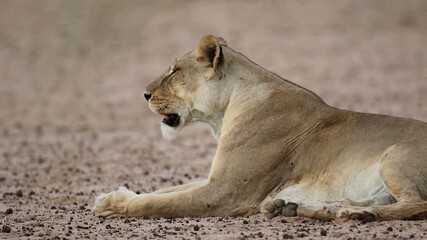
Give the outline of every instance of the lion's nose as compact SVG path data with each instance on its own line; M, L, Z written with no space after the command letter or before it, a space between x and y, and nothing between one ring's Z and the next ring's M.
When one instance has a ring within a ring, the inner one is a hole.
M149 93L144 93L144 96L147 101L149 101L152 95Z

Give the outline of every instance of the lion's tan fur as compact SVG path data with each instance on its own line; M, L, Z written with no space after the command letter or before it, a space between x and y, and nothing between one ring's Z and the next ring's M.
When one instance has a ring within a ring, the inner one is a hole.
M99 197L93 211L100 216L115 216L120 215L154 217L219 216L257 213L272 200L278 198L298 203L298 215L326 219L372 214L376 220L401 219L427 217L427 124L419 121L395 117L345 111L328 106L322 99L310 91L283 79L255 64L241 54L228 47L224 40L211 36L203 37L197 49L176 60L164 75L149 85L145 91L150 94L150 108L159 115L176 114L180 116L179 126L170 127L162 123L162 128L175 133L191 122L201 121L210 125L218 141L218 148L207 180L162 190L153 193L134 196L122 190ZM123 206L123 200L127 208L117 212L117 206ZM117 204L111 199L122 199Z

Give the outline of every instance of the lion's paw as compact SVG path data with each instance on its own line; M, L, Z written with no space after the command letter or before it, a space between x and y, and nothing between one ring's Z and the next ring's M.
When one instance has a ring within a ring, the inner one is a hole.
M280 215L282 215L286 217L292 217L297 216L297 211L298 205L292 202L285 203L285 201L281 199L275 199L272 203L268 204L265 205L265 209L269 212L267 214L266 212L266 217L270 219Z
M368 211L361 210L349 208L344 208L340 210L338 214L338 218L340 218L352 220L358 220L364 223L375 221L376 221L376 218L374 214Z
M94 206L92 210L96 216L112 218L110 217L116 217L125 216L127 211L127 206L130 200L137 195L136 193L131 191L124 187L120 187L117 191L113 191L107 194L106 193L102 193L96 197Z

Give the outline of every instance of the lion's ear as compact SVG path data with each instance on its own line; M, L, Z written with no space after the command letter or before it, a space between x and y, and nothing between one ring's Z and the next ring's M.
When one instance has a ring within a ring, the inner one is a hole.
M221 46L226 46L225 42L222 38L218 38L212 35L207 35L201 39L197 52L197 61L206 65L213 68L214 71L216 72L220 65L222 64L223 58Z

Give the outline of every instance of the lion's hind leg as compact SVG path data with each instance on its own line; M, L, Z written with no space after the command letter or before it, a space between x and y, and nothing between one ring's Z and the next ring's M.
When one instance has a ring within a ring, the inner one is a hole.
M396 203L380 206L362 206L348 205L349 203L346 198L342 201L298 201L294 202L290 201L283 203L282 207L278 207L275 203L283 199L276 199L274 202L266 204L264 207L267 212L266 216L269 218L275 217L281 215L287 217L297 216L313 218L323 220L333 220L339 218L345 218L367 222L378 220L392 220L399 219L408 220L427 219L427 201L421 202L413 202L401 201Z
M310 198L310 193L300 192L296 193L290 192L285 189L275 197L282 198L286 200L286 206L279 211L267 204L266 209L270 208L270 211L275 210L272 215L282 213L282 215L289 216L295 215L326 220L332 220L336 218L347 218L360 220L366 222L377 220L410 219L418 219L427 218L427 140L423 139L418 139L394 145L385 150L379 160L379 176L382 186L372 195L364 199L344 199L341 201L305 201ZM286 199L285 196L304 196L303 200L299 199ZM286 208L291 205L291 210ZM299 191L304 188L298 188Z
M398 144L392 146L385 151L381 159L381 164L380 175L384 185L397 201L422 202L427 200L427 140L414 140Z
M353 200L348 198L343 199L342 201L344 205L355 206L361 207L378 206L386 205L396 203L396 201L392 195L384 188L385 192L380 193L369 197L364 199L357 200Z
M368 222L377 220L381 221L386 220L395 220L399 219L404 220L412 220L427 219L427 201L417 203L405 202L400 202L393 204L383 206L363 207L350 207L352 206L342 208L339 212L338 217L343 218L347 218L355 220L359 220L363 222Z
M427 219L427 141L423 139L419 139L394 145L388 148L383 154L380 160L380 176L383 183L388 192L396 201L396 203L380 206L374 206L374 204L364 208L347 207L340 210L339 217L347 217L364 221L404 219L406 220L415 219Z

